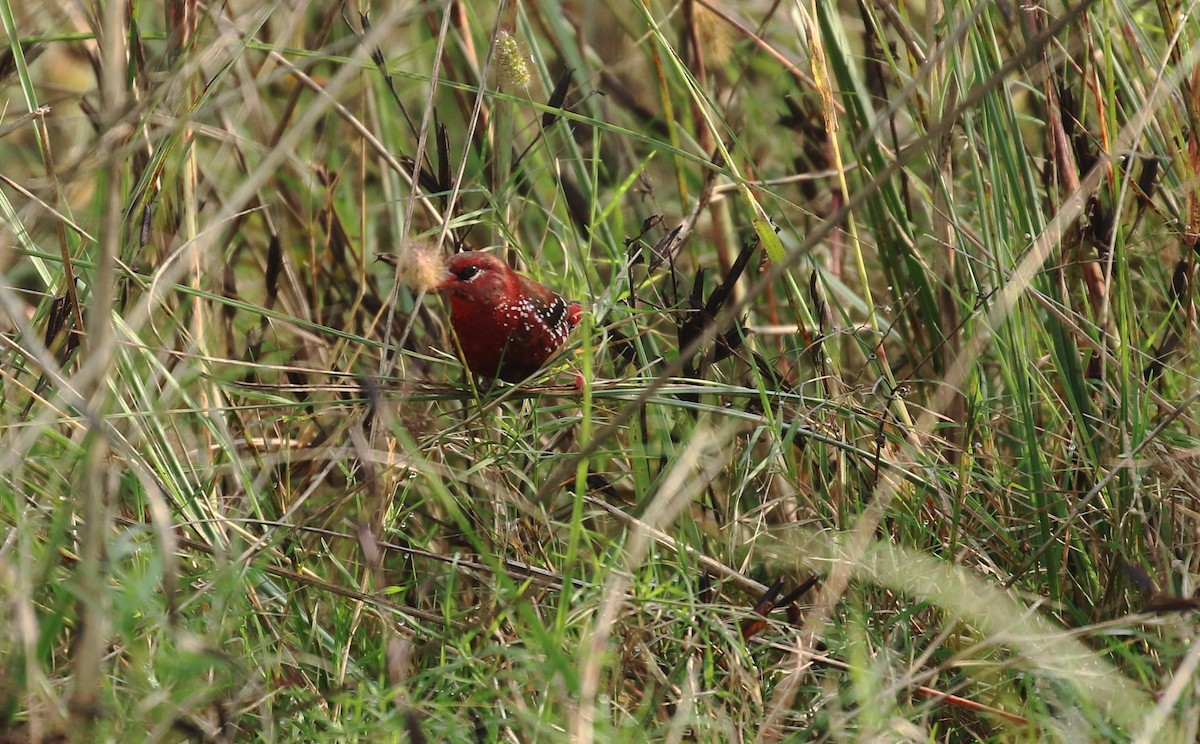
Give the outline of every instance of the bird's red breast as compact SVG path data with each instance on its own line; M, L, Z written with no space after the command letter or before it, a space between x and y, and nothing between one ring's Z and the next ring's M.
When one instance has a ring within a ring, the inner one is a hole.
M568 300L545 286L513 271L495 255L479 252L465 252L452 256L447 265L448 271L436 288L448 296L451 308L451 322L467 365L476 374L517 383L538 370L563 346L570 332L582 319L582 304Z

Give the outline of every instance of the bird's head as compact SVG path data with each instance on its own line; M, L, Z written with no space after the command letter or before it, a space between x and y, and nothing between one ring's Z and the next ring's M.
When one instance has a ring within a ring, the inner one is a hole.
M454 297L477 301L495 300L504 296L510 289L510 281L511 269L498 257L489 253L470 251L453 255L447 263L447 271L438 284L437 289Z

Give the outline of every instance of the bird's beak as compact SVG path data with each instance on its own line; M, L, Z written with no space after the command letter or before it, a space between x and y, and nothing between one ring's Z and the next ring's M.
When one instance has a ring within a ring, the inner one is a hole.
M435 287L439 291L447 291L456 287L459 281L457 276L447 271L438 282Z

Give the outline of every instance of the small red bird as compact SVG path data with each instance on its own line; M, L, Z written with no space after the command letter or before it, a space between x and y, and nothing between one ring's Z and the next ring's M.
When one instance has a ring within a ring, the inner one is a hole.
M515 272L497 256L488 253L469 251L452 256L447 265L448 271L436 287L449 296L452 324L467 365L475 374L518 383L539 370L564 344L570 332L582 319L582 305L578 302L568 301L547 287Z

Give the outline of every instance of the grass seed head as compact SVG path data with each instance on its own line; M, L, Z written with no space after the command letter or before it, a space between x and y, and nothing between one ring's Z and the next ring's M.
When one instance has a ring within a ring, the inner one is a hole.
M510 31L503 29L499 31L496 43L496 59L506 82L513 86L520 88L526 88L530 85L532 78L521 44Z
M400 264L400 280L413 290L435 291L447 271L445 259L437 249L425 243L417 243L406 246L395 256L385 256L381 259L392 265Z

